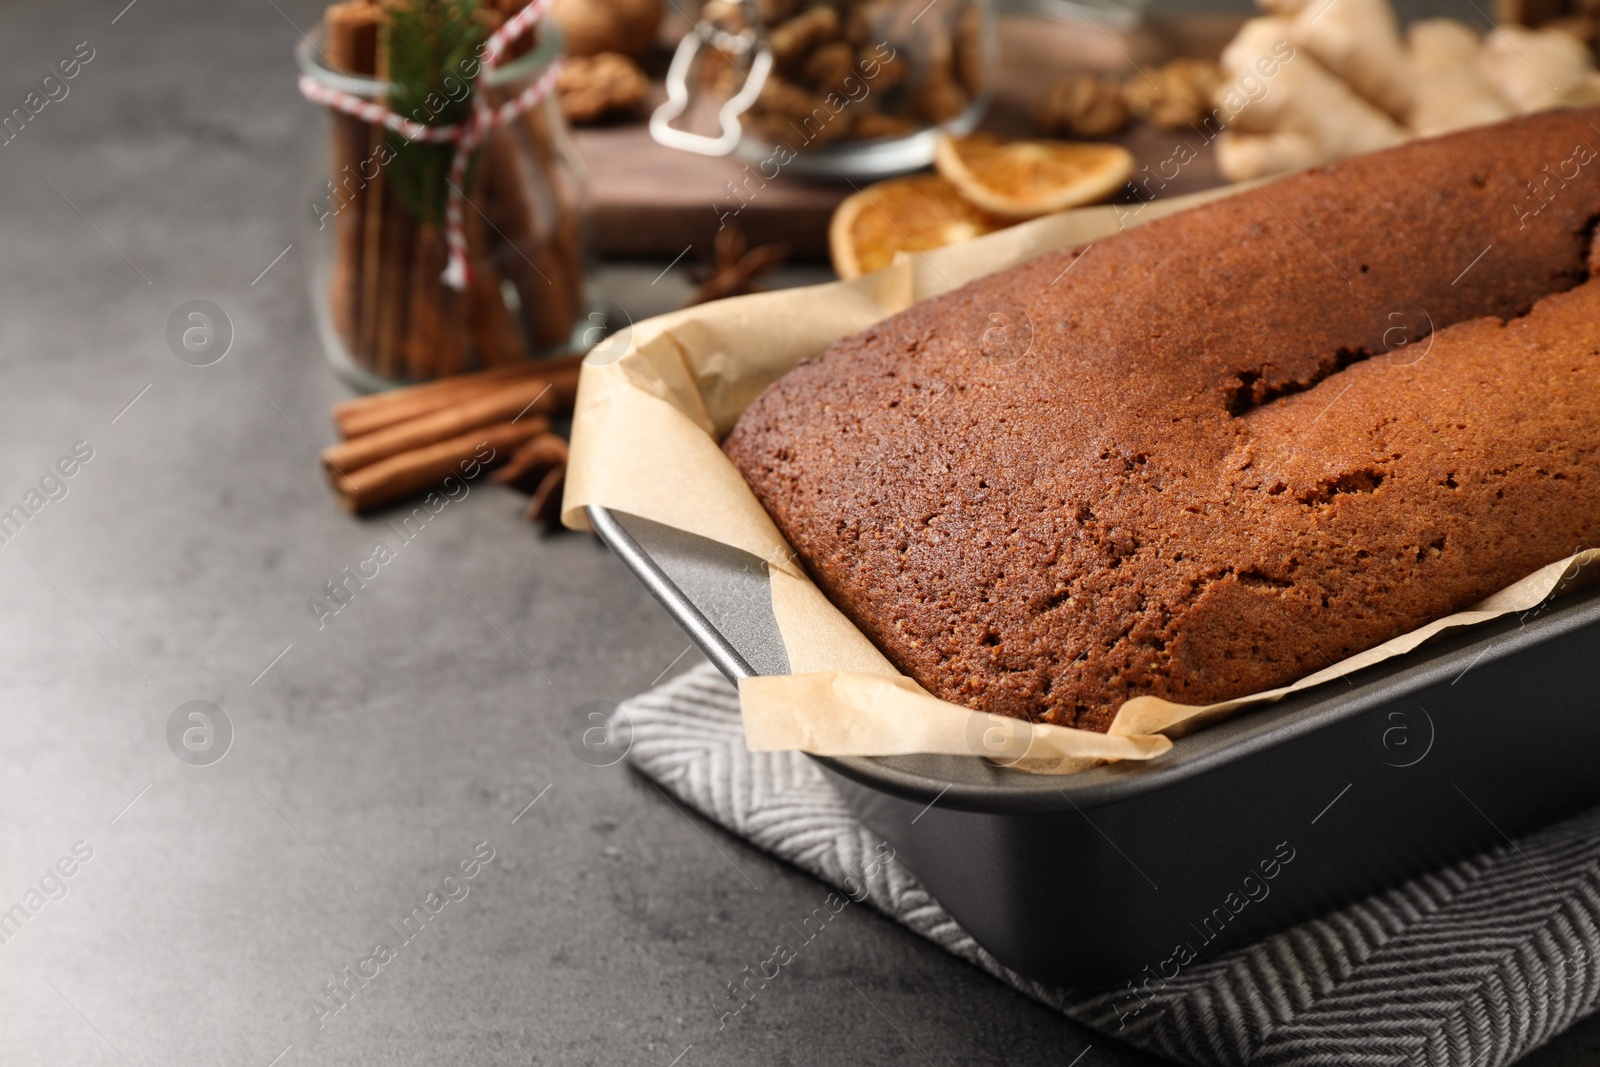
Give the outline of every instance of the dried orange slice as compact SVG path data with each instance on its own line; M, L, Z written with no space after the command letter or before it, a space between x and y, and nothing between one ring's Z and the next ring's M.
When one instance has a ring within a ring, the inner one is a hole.
M1010 224L1008 220L993 218L966 200L952 184L939 175L919 175L880 182L862 189L843 201L835 211L829 229L830 250L835 270L843 278L852 278L890 266L897 251L925 252L987 234Z
M1009 219L1029 218L1105 199L1117 190L1131 175L1134 159L1127 150L1112 144L1056 141L1005 141L983 133L959 139L941 136L936 153L936 170L959 189L962 196L986 211Z

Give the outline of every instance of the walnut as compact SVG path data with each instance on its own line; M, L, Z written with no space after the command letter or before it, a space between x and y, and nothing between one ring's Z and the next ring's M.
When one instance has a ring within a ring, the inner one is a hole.
M569 121L578 125L591 123L608 116L634 111L644 102L649 91L649 79L633 60L619 53L610 52L586 57L576 56L569 58L560 75L557 84L564 113Z
M1102 138L1115 134L1128 123L1129 113L1121 92L1116 85L1096 75L1081 73L1066 77L1055 84L1041 103L1035 116L1038 123L1045 133L1090 138Z
M569 56L578 57L614 52L638 58L644 57L654 45L664 6L661 0L554 0L549 14L560 26L566 37L566 49Z
M757 0L757 8L758 16L764 24L771 25L791 17L799 9L799 0Z
M945 69L933 73L925 80L916 95L916 111L928 121L935 124L947 121L962 113L969 104L967 96Z
M804 81L820 93L843 91L847 80L855 71L855 54L848 42L835 41L817 48L806 58L801 71Z
M739 0L709 0L700 8L700 20L719 30L734 34L739 33L749 25L745 7Z
M954 37L946 20L929 17L908 26L914 42L908 50L914 57L913 66L920 69L920 82L913 90L915 112L931 123L942 123L955 117L968 107L969 95L958 80ZM905 4L902 12L913 10L915 4Z
M784 141L797 151L847 138L874 139L905 135L952 119L966 110L986 77L982 12L976 0L953 0L938 10L904 0L757 0L776 70L743 121L746 132L771 142Z
M879 2L870 2L853 5L849 10L843 25L843 37L854 45L861 46L884 39L884 35L877 28L881 18L878 8Z
M791 118L800 118L808 115L823 102L802 87L771 74L763 84L755 103L755 109L773 115Z
M822 6L811 8L799 15L780 23L769 31L768 40L775 64L787 71L795 70L814 48L837 38L840 28L840 19L837 11L831 7Z
M748 130L769 143L785 143L797 150L829 143L847 136L852 131L855 107L846 106L835 112L823 98L773 74L767 80L745 121Z
M1123 85L1123 95L1129 110L1138 118L1163 129L1180 129L1199 124L1211 110L1211 97L1223 79L1217 64L1197 59L1177 59L1148 74L1134 74Z
M857 63L873 93L886 93L902 84L908 75L908 65L903 55L896 53L888 56L877 46L861 49Z

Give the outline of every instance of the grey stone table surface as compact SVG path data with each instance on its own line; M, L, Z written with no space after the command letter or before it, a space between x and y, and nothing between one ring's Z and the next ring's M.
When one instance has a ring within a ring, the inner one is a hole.
M0 148L0 507L39 506L0 546L0 913L24 905L0 943L0 1064L154 1065L939 1063L1141 1064L1152 1061L1074 1026L873 914L850 910L829 943L720 1033L711 1003L792 916L817 904L821 886L679 810L623 766L592 768L572 755L573 711L589 700L620 700L692 661L685 638L614 559L585 535L542 537L520 521L517 497L481 484L403 543L388 524L341 515L321 480L314 448L330 441L327 406L345 394L319 356L306 293L307 150L321 126L295 91L289 50L317 14L314 0L11 0L0 9L0 114L11 112L60 60L87 56L73 81ZM166 341L169 316L196 298L222 307L236 335L225 358L205 368L179 362ZM225 758L202 767L177 759L168 724L196 699L224 708L233 735ZM644 264L604 270L598 284L637 316L673 306L685 282ZM318 623L306 602L383 540L396 555L339 613ZM372 957L379 941L393 949L337 1013L314 1007L327 985ZM1593 1024L1530 1063L1579 1063L1600 1047ZM389 925L431 902L439 915L405 944Z

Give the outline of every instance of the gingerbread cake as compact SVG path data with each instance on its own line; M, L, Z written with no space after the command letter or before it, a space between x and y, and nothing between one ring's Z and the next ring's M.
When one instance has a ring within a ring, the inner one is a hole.
M1470 604L1600 537L1600 285L1590 247L1600 210L1600 111L1542 114L1324 167L1074 249L1044 256L913 307L797 366L750 405L724 446L821 588L902 670L935 695L975 709L1103 731L1124 699L1145 693L1196 705L1281 685Z

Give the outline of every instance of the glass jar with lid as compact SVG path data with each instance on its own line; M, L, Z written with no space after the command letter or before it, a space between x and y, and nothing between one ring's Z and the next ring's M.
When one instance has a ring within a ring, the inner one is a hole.
M708 0L694 28L683 39L668 75L668 99L652 117L651 132L662 144L710 155L732 154L798 175L866 179L914 170L931 162L939 130L959 135L973 130L990 100L995 50L994 17L988 0ZM715 108L714 133L687 129Z
M450 193L449 166L454 145L415 142L371 117L329 109L329 135L309 213L313 298L326 355L340 377L367 391L525 360L567 350L583 316L588 216L582 162L570 140L558 100L553 92L490 129L466 170L460 214L467 252L468 283L461 291L443 282L447 261L445 202ZM396 84L356 72L375 62L331 23L320 37L304 39L295 51L308 97L320 88L427 119L461 120L471 107L470 94L482 91L493 108L515 99L544 77L564 48L559 28L546 19L525 52L484 73L444 72L436 93L398 105Z

